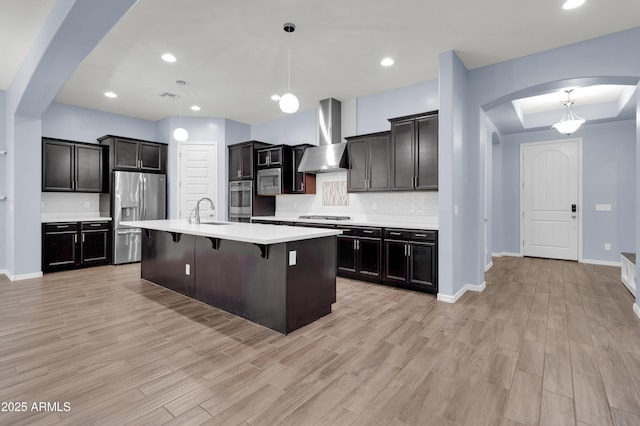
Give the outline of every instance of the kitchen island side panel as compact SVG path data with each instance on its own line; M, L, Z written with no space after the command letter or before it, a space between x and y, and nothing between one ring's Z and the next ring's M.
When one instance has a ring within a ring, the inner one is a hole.
M333 236L293 242L287 243L287 256L295 250L295 264L287 267L286 301L287 309L287 330L293 330L297 329L331 313L331 305L336 302L337 238Z
M142 229L141 277L164 287L194 298L194 278L192 273L187 275L185 265L194 265L194 256L195 236L186 234L179 234L162 231L157 231Z
M205 303L283 333L287 333L286 324L286 258L286 243L268 245L268 258L261 257L261 249L255 244L196 236L195 261L195 298Z

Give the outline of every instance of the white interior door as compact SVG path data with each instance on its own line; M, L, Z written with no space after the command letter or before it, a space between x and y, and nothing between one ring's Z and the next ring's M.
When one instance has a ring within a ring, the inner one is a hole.
M179 218L186 218L199 200L204 197L209 197L218 207L217 190L217 143L200 144L188 142L179 145L179 183ZM212 211L209 202L203 202L200 206L201 217L218 219L217 209Z
M522 201L523 255L538 257L573 260L578 260L579 236L579 187L580 165L580 140L527 144L521 145L522 159Z

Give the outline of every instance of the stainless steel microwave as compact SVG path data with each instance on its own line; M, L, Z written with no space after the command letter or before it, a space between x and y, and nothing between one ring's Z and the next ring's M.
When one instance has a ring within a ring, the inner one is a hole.
M262 169L257 171L257 195L275 195L282 194L283 190L282 185L282 168L271 168L269 169Z

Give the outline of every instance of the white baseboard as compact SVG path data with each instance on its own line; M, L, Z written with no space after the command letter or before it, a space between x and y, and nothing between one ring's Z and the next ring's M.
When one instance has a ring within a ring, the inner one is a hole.
M485 264L485 272L486 272L491 269L493 265L493 261L489 262L486 266Z
M522 253L503 252L502 252L500 256L509 257L523 257Z
M454 303L468 291L481 292L485 290L486 286L486 282L484 282L479 285L475 285L467 284L454 295L453 296L447 295L440 293L439 292L437 296L437 300L448 303Z
M502 253L492 253L492 257L502 257Z
M633 306L633 310L636 315L640 318L640 308L637 303L634 303Z
M43 272L30 273L28 274L12 275L5 271L5 275L9 278L10 281L17 281L31 279L35 278L39 278L43 276Z
M619 267L621 266L621 262L617 261L608 261L589 259L583 259L582 258L581 263L598 265L609 266L614 266Z

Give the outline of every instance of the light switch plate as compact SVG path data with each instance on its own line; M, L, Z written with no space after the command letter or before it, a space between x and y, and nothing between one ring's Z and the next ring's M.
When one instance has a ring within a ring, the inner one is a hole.
M611 244L609 243L605 243L604 246L604 250L606 251L610 251L611 249Z
M612 208L611 204L596 204L595 207L595 211L611 211L612 209Z
M188 277L190 274L190 264L185 264L185 273Z
M289 251L289 266L295 266L297 262L297 252L295 251Z

